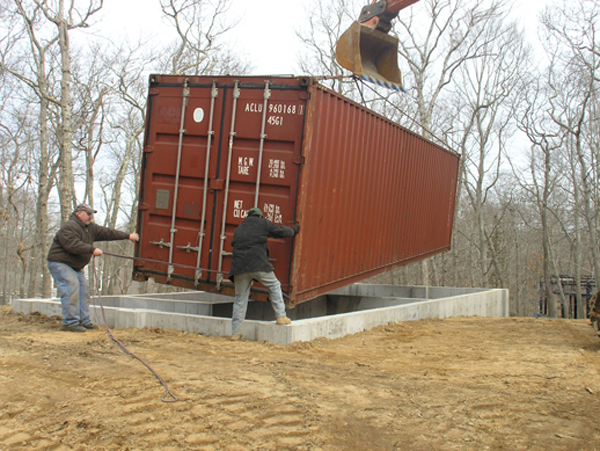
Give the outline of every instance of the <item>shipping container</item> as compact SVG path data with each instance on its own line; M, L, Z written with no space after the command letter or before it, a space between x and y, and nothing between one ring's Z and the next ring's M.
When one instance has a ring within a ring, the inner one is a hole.
M323 87L312 77L171 76L153 74L150 79L139 201L137 230L140 236L133 273L135 280L153 278L158 282L234 296L233 284L227 279L231 256L233 233L251 207L258 206L273 223L285 225L301 224L301 232L292 239L269 239L269 254L289 307L388 270L449 250L451 243L459 156L337 93ZM266 301L269 292L256 283L251 298Z

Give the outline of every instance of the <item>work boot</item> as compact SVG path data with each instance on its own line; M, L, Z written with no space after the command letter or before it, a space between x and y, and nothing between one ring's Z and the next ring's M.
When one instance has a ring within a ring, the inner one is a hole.
M233 334L232 336L231 334L230 340L233 341L239 341L241 338L241 334Z
M279 325L287 325L291 324L291 321L287 316L277 317L276 324Z
M62 325L60 328L61 331L76 332L80 332L78 333L85 332L86 332L87 329L85 327L78 325L69 326L65 325Z
M80 326L81 326L88 330L93 330L98 329L98 326L92 323L87 323L89 324L80 324Z

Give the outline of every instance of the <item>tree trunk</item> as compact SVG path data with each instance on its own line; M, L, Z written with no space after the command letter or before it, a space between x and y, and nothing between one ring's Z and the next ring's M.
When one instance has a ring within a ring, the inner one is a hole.
M544 181L543 192L540 206L540 210L542 229L543 253L543 270L545 297L547 308L547 315L552 318L557 318L557 309L556 300L553 295L551 283L551 269L550 234L548 222L548 205L550 194L550 173L551 169L550 152L546 148L544 163Z
M592 206L593 201L592 182L588 176L589 170L585 155L584 156L582 151L578 142L577 147L579 162L583 176L583 189L584 211L584 215L589 235L589 241L594 244L590 248L595 277L600 277L600 256L598 246L595 212ZM596 288L598 285L597 280L596 282Z
M57 24L59 32L59 43L61 58L61 94L60 105L61 109L60 140L61 163L60 170L60 177L58 189L60 198L62 222L66 222L74 208L75 199L74 192L74 179L72 163L73 159L72 152L72 117L71 94L71 60L68 27L67 21L65 17L65 11L64 0L59 0L59 10L57 20Z
M580 195L579 178L577 174L576 164L570 157L571 163L571 173L573 184L574 212L573 216L574 226L574 236L572 244L574 274L575 288L576 318L581 319L585 318L585 308L582 297L581 284L581 261L582 257L581 246L580 201Z
M49 298L52 294L52 283L51 276L46 263L46 257L49 250L49 242L47 234L49 229L48 208L48 201L53 178L52 176L53 172L50 167L50 157L48 149L48 124L47 120L48 108L48 101L45 96L47 89L44 77L44 66L42 66L37 78L40 82L40 91L42 94L40 105L40 117L39 121L40 131L40 151L38 192L36 208L36 243L38 243L38 251L35 257L40 264L42 272L42 297Z

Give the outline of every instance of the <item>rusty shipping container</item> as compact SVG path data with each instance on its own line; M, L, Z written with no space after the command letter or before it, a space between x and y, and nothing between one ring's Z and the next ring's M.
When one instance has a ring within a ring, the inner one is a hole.
M233 284L227 279L233 233L251 207L257 205L274 224L292 225L297 219L302 229L295 238L269 240L270 256L290 307L338 288L450 249L459 156L318 84L315 79L290 77L179 76L151 75L150 80L139 202L138 231L134 280L153 278L160 283L234 295ZM267 291L259 285L253 288L252 299L267 300Z

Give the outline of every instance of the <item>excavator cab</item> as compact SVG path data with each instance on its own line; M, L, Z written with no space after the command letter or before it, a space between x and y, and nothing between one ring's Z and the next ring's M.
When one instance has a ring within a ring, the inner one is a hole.
M336 60L343 67L361 78L395 90L402 90L402 80L397 60L399 40L388 34L391 28L391 21L396 18L400 10L420 0L375 0L363 8L359 17L341 36L336 45Z
M398 40L394 37L355 21L340 37L336 45L336 60L343 67L363 79L396 90L402 89L402 80L400 71L398 67Z

